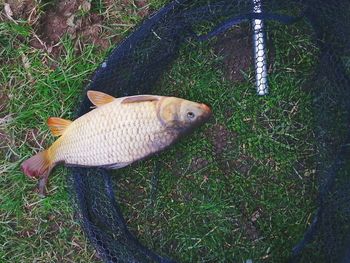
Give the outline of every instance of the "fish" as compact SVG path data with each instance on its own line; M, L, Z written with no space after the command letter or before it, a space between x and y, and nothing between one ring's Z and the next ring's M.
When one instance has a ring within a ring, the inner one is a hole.
M47 122L52 135L59 137L50 147L25 160L21 165L22 172L29 177L39 179L39 193L44 196L49 175L54 167L59 164L67 166L90 167L100 167L108 169L119 169L157 153L165 149L177 141L180 137L191 132L206 121L212 114L210 107L205 104L194 102L180 98L154 95L139 95L117 98L99 91L89 90L87 96L93 105L94 109L72 121L56 117L50 117Z

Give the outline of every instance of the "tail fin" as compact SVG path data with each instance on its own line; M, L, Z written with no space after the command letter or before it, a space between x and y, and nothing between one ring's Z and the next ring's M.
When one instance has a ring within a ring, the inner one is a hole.
M53 167L50 159L48 151L42 151L37 154L26 160L22 163L21 168L25 175L32 178L34 177L36 178L40 178L48 175Z

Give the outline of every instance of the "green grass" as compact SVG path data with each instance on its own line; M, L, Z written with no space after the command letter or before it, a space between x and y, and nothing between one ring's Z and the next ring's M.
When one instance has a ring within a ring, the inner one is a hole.
M314 160L312 97L303 88L304 82L312 71L317 51L312 43L307 26L300 24L290 27L272 24L268 37L276 49L273 70L269 75L271 95L264 97L256 97L254 90L253 72L246 72L246 82L233 84L226 82L220 67L221 59L214 54L209 44L186 43L178 59L154 92L166 95L174 95L211 104L215 117L208 123L164 153L120 171L116 171L115 179L121 190L116 194L131 229L142 242L159 253L184 262L198 261L205 262L242 261L250 258L255 261L280 262L287 259L294 244L300 239L310 220L315 207ZM76 52L74 40L67 36L61 40L62 54L57 58L41 50L32 49L28 43L34 27L24 21L16 23L3 21L0 25L1 61L0 90L8 96L6 111L1 116L0 131L5 131L10 138L0 152L0 228L0 262L98 262L98 258L73 218L74 214L67 191L64 168L56 169L51 179L49 196L42 200L34 191L36 183L24 177L18 166L22 161L53 142L46 125L46 119L51 116L72 117L84 86L93 71L107 54L88 44L83 45L81 52ZM135 12L135 6L109 11L100 2L92 7L118 23L106 23L104 34L111 38L124 36L140 19ZM219 127L223 128L226 140L218 153ZM150 8L159 8L161 1L150 1ZM153 174L155 164L159 172Z
M313 155L315 151L312 132L313 118L310 94L302 89L304 81L312 71L317 50L309 39L296 27L290 28L287 33L282 26L274 26L269 35L269 40L273 41L276 51L273 72L269 75L271 95L264 97L254 96L253 73L247 71L247 81L239 84L226 83L219 66L221 61L206 44L188 43L182 51L179 58L158 89L159 93L178 96L209 103L213 107L214 119L162 155L128 168L126 177L117 178L121 188L117 194L127 218L135 234L148 245L163 255L168 255L182 262L244 261L250 258L259 261L278 262L287 260L292 248L302 236L315 208L315 192ZM214 127L225 127L229 142L225 145L222 153L218 154L215 150L215 131ZM197 159L204 159L207 163L202 167L192 167ZM154 165L161 167L157 174L153 173ZM224 167L223 163L228 163L228 170Z
M35 259L39 262L91 262L96 261L95 253L91 248L87 249L87 243L79 226L73 219L74 212L71 207L65 180L65 171L59 168L51 180L50 195L42 200L34 190L37 183L27 179L19 169L19 165L22 161L53 142L53 138L49 133L45 122L49 116L63 116L69 118L74 110L83 84L96 66L101 60L101 55L95 51L93 46L86 47L82 55L76 55L70 39L66 38L61 43L64 48L62 57L56 59L41 51L35 50L15 39L3 52L8 52L6 63L1 65L1 76L2 90L9 98L7 108L7 116L9 122L1 125L0 129L5 131L11 138L1 153L0 170L1 175L0 212L0 243L2 247L1 262L31 262ZM11 24L2 23L2 31L10 36L14 31ZM51 69L51 64L58 64L56 69ZM23 65L24 60L29 66Z

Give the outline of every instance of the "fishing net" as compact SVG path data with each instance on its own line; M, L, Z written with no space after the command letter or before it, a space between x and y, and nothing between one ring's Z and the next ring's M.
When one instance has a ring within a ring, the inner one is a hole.
M349 178L350 108L349 98L350 88L350 3L346 1L325 1L319 0L297 1L263 1L259 12L254 11L254 0L204 0L190 1L183 0L171 2L144 21L140 26L115 48L94 74L87 89L98 90L118 97L137 94L171 95L211 104L215 118L165 152L124 169L113 171L98 169L71 168L69 178L70 189L79 220L88 238L104 262L167 262L187 260L200 261L241 261L250 259L260 261L327 262L350 262L350 182ZM252 20L263 19L266 33L255 40L265 41L266 53L259 59L259 46L254 50ZM269 95L262 97L255 95L259 76L269 89ZM85 96L76 115L82 115L90 110L91 104ZM254 63L268 71L268 84L265 76L256 71ZM278 237L294 233L292 238L280 244ZM296 222L288 221L289 216L298 213L299 217ZM201 233L193 232L197 225L203 225ZM277 254L287 246L288 254ZM279 234L269 235L269 229ZM170 224L179 217L177 225ZM205 243L209 238L213 247ZM279 205L270 206L270 201ZM307 109L299 112L300 107Z

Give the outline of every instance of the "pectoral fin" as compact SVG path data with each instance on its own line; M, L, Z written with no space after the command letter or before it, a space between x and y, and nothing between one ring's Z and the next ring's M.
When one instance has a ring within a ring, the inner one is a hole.
M119 169L124 167L127 166L133 162L119 162L121 163L117 163L108 165L101 166L107 169Z

